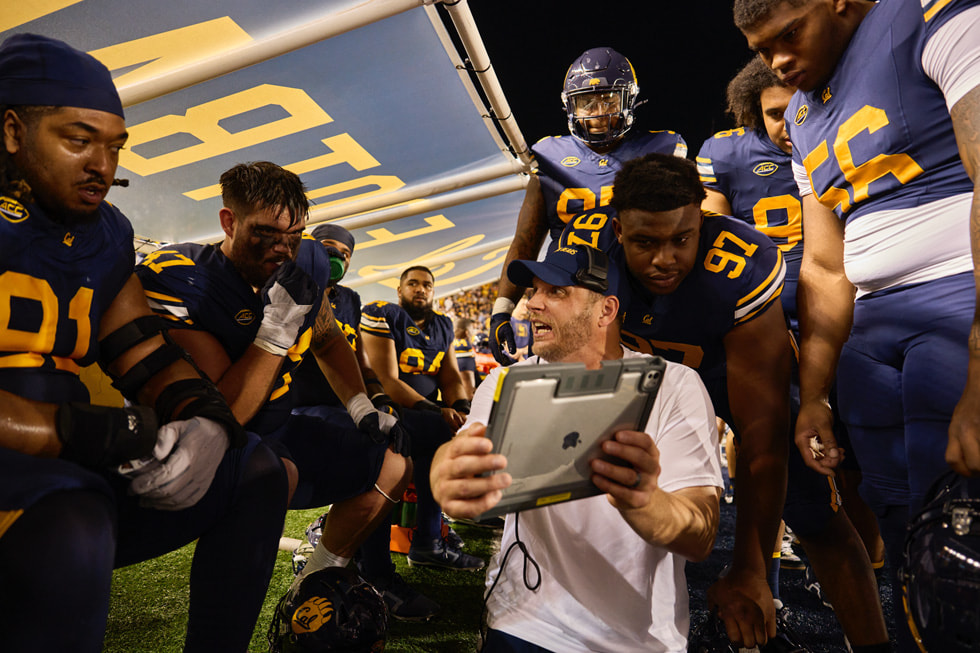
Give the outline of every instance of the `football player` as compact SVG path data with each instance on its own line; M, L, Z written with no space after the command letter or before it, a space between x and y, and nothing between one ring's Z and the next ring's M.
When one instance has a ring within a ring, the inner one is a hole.
M281 456L289 478L290 508L309 508L332 504L321 539L294 584L295 588L305 575L329 566L346 566L363 540L383 520L407 485L411 470L405 434L393 416L378 411L368 397L355 355L334 316L326 292L336 277L326 248L303 234L309 205L300 177L271 162L238 164L221 175L222 203L219 219L226 238L220 243L208 245L188 243L165 247L147 256L137 268L152 307L173 320L172 338L183 344L200 368L214 380L245 427L258 434ZM293 415L292 373L304 356L313 354L348 414Z
M716 412L737 436L738 506L752 506L737 513L735 548L730 572L709 589L708 602L725 622L730 638L748 648L765 642L775 634L775 610L765 579L781 515L802 541L826 593L854 646L877 642L878 635L887 640L872 569L863 546L825 477L808 469L799 455L789 456L791 344L779 298L786 270L779 247L756 229L728 216L701 213L700 205L706 195L693 162L657 153L627 162L616 176L613 203L618 215L613 224L620 245L612 250L612 259L628 267L628 294L620 340L632 349L657 354L696 369L706 385ZM787 459L790 482L787 492Z
M557 247L562 237L568 245L585 245L605 250L600 240L603 234L611 234L610 218L613 214L609 205L613 177L623 162L648 152L661 152L683 157L687 156L687 144L680 135L667 130L638 133L632 130L639 89L633 65L620 53L608 47L597 47L586 51L574 60L565 75L561 98L567 116L570 135L544 138L531 147L538 168L530 179L519 215L517 228L503 267L505 271L511 260L536 258L547 234L551 234L551 249ZM509 319L523 290L502 273L498 286L498 295L492 310L489 338L494 357L503 365L512 364L517 348ZM571 228L562 236L569 223Z
M770 237L781 249L786 265L782 304L796 343L799 338L796 305L796 291L803 248L801 202L791 166L792 145L787 136L783 114L795 89L785 85L757 56L743 67L727 86L728 110L736 120L737 128L717 133L704 143L697 159L698 169L707 194L701 209L738 218ZM837 482L847 514L864 541L875 568L883 566L884 549L874 516L858 492L861 476L855 457L849 456L838 472ZM795 370L791 382L793 418L798 407L799 385ZM777 599L779 559L774 558L770 585ZM848 449L846 427L837 425L837 439ZM834 392L830 400L837 402Z
M163 335L134 274L133 226L119 210L105 201L127 136L122 105L108 70L93 57L47 37L20 33L0 45L0 107L4 146L0 152L0 483L0 649L6 652L61 651L97 652L102 649L113 567L129 565L173 550L196 540L185 651L246 650L267 589L283 521L286 488L281 467L272 452L243 431L216 390L186 359L186 354ZM128 408L91 405L79 368L98 361L113 379L115 387L132 403ZM247 545L227 547L229 540Z
M403 407L440 416L450 428L446 440L462 425L470 406L452 348L454 331L451 319L433 310L434 274L425 266L412 266L402 272L397 290L399 304L377 301L364 305L361 323L365 351L387 394ZM408 555L409 564L459 570L473 570L484 567L484 561L461 551L459 541L454 537L442 537L442 510L432 496L427 472L414 475L418 495L417 526ZM438 442L426 452L427 457L417 468L428 470L434 450L443 442Z
M368 393L375 407L398 415L410 438L413 469L427 475L430 460L436 447L451 436L452 432L439 415L429 412L403 409L387 395L365 354L360 331L361 303L359 293L336 282L327 294L339 328L345 333L357 360ZM396 571L390 555L390 525L382 522L362 545L356 560L359 573L381 593L390 615L399 620L424 621L438 614L441 606L407 584ZM327 418L344 408L314 358L307 357L295 371L293 384L296 406L293 410L294 416L304 415L316 418ZM339 255L342 262L341 280L348 270L355 246L354 236L342 226L330 223L318 225L312 232L312 236L328 249Z
M951 464L960 474L980 474L980 323L976 316L975 262L972 255L980 246L980 205L975 191L980 167L980 3L975 0L876 3L859 0L741 0L735 4L735 22L759 56L785 83L798 87L786 113L807 233L798 296L801 332L801 410L795 442L812 467L831 474L841 461L826 398L836 374L840 414L863 472L865 493L876 512L890 560L899 561L909 513L919 506L931 482ZM903 649L914 650L904 625L900 623Z
M471 399L476 385L476 375L475 352L473 346L475 334L475 323L468 318L460 317L454 323L454 334L453 349L465 388L467 397Z
M797 332L796 288L803 248L802 239L802 211L791 164L792 147L785 130L783 112L795 90L783 84L759 59L752 59L730 82L727 90L728 110L736 120L737 128L716 133L703 144L696 160L707 195L701 209L737 218L758 229L779 246L786 266L782 303L792 329Z

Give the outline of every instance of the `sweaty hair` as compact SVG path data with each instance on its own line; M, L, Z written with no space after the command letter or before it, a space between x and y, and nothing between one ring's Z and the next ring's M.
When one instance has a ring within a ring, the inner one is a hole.
M788 88L759 57L753 57L736 75L728 84L726 93L727 101L727 110L734 118L737 126L744 127L754 130L765 130L765 124L760 101L762 92L771 87Z
M812 0L735 0L733 7L733 16L736 27L742 31L753 28L769 17L770 13L778 6L783 3L787 3L792 7L799 7L807 4Z
M21 201L34 201L32 195L30 187L24 179L14 163L12 155L4 147L0 147L0 194L7 195ZM21 120L27 130L33 130L41 119L59 108L53 106L0 105L0 121L8 110L13 110Z
M659 153L651 153L641 157L627 161L617 173L614 180L614 187L611 205L621 214L630 208L652 212L668 211L692 204L699 205L706 195L695 164L687 159Z
M425 266L420 265L416 265L408 268L403 271L400 276L400 283L404 281L408 274L414 271L423 271L427 273L434 281L434 275L430 269Z
M264 208L287 210L290 216L290 226L305 219L309 211L309 203L304 185L297 175L273 163L266 161L239 164L224 172L220 177L223 205L240 217Z

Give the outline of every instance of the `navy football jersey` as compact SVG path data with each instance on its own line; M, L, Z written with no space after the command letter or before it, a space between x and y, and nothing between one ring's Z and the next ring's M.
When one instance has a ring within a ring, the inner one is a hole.
M398 356L399 378L427 399L435 400L438 390L437 375L454 339L454 331L451 319L440 313L434 312L424 329L420 329L409 315L400 305L382 301L375 301L364 306L362 311L361 328L363 332L392 339Z
M512 317L510 321L514 332L515 345L518 349L528 347L531 343L531 324L529 320L523 320Z
M732 216L758 229L779 246L786 264L787 289L798 280L803 251L802 234L802 207L792 169L792 156L776 146L765 132L738 128L717 133L704 142L696 160L703 185L725 196L732 208ZM796 315L795 292L782 293L784 310L795 322Z
M627 274L630 286L630 299L623 309L621 342L631 349L681 363L697 370L708 390L718 415L729 421L726 376L726 360L723 339L732 328L748 322L764 312L780 295L786 270L779 248L761 233L735 218L705 213L700 235L696 264L674 292L667 295L653 295ZM610 253L611 263L626 268L622 247L616 245Z
M209 245L187 243L166 247L149 254L136 268L151 307L157 312L190 328L210 332L221 342L232 361L239 360L254 340L263 316L263 300L241 276L217 244ZM312 327L322 299L318 298L307 315L296 342L288 351L267 403L246 426L248 430L261 434L270 433L288 417L293 403L290 391L293 372L309 348L312 337ZM322 289L329 280L329 257L324 248L310 237L303 236L296 262Z
M849 222L871 211L906 208L959 193L972 192L973 187L960 160L944 96L922 70L920 61L926 38L958 12L979 2L975 0L928 3L939 11L923 8L924 3L902 1L877 3L861 23L827 84L808 93L796 92L786 110L786 127L794 146L794 162L802 162L818 200Z
M103 314L132 275L135 262L132 225L119 210L104 201L100 206L97 220L87 223L64 225L52 220L36 205L0 196L0 388L30 399L53 402L88 401L89 393L78 376L80 369L97 360L99 326Z
M845 221L844 270L860 296L869 292L937 279L973 269L968 239L969 207L973 186L962 165L943 93L924 71L922 61L924 45L937 29L966 8L980 4L980 0L956 0L920 3L905 0L876 3L860 24L827 84L810 92L794 94L786 110L786 127L794 146L793 160L798 180L807 182L817 200Z
M293 375L292 391L296 406L330 405L337 406L343 405L322 373L314 356L305 356ZM337 324L344 334L352 348L356 351L361 345L357 337L358 333L357 329L361 316L361 300L357 292L345 286L334 286L327 295Z
M475 373L476 369L475 358L475 352L472 344L469 339L464 337L453 340L453 347L457 362L460 371L471 371Z
M532 147L545 205L549 231L552 240L551 247L556 247L567 225L571 223L569 230L579 241L568 241L569 245L586 244L599 248L597 233L607 225L608 217L616 214L609 206L615 174L625 161L654 152L686 157L687 145L683 138L674 132L665 130L628 134L621 143L610 152L600 155L571 135L543 138Z

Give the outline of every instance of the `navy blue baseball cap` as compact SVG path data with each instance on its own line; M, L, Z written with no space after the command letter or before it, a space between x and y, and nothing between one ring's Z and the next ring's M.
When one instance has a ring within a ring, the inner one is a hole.
M508 278L517 285L525 287L532 287L534 277L554 286L581 286L605 295L617 295L619 290L619 272L617 266L610 262L606 254L600 250L585 246L575 247L561 246L547 254L543 261L517 260L512 261L507 269Z
M116 87L106 66L90 55L76 49L61 41L40 35L24 33L11 36L0 45L0 105L64 106L91 109L108 112L124 118L123 108Z

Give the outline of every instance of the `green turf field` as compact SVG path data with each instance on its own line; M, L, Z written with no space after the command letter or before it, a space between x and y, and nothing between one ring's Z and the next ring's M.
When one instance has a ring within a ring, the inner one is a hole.
M111 653L178 653L181 649L186 624L188 595L188 580L193 548L193 544L165 556L116 571L113 578L112 599L104 651ZM482 608L482 592L484 572L457 572L408 567L404 555L392 554L399 571L409 583L441 605L444 610L428 623L392 622L385 652L451 653L475 650ZM267 597L249 649L253 653L267 651L266 634L276 603L292 581L291 554L280 551ZM459 525L454 527L465 541L467 552L488 560L494 543L495 531ZM320 510L290 511L287 515L284 535L302 539L308 524L319 514ZM229 542L229 546L249 544Z

